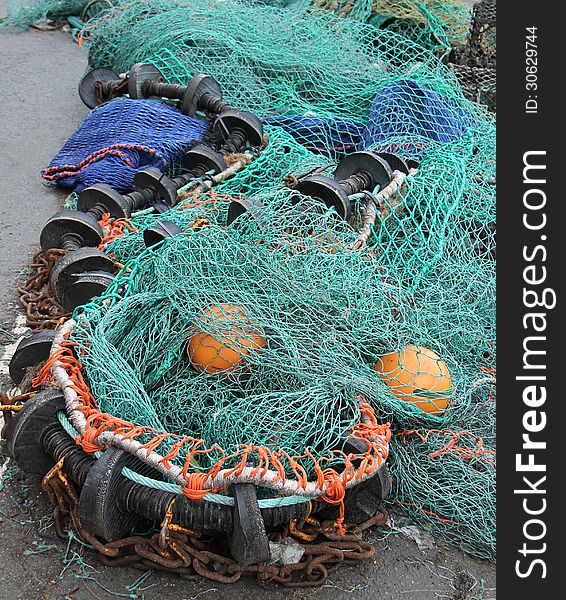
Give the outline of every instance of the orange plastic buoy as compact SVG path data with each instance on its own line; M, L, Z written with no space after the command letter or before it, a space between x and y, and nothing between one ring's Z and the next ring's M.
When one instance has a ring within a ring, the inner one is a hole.
M265 346L266 342L263 331L254 327L247 317L242 307L225 304L211 306L203 311L203 315L197 318L195 325L197 332L191 337L188 347L188 352L193 368L210 373L228 371L241 364L250 353ZM214 330L214 334L212 335L199 331L199 327L204 329L206 324Z
M447 408L453 390L450 373L446 365L435 352L422 346L408 345L399 352L393 352L383 355L375 365L375 369L387 385L391 387L392 393L399 398L412 403L425 412L433 414L438 414Z

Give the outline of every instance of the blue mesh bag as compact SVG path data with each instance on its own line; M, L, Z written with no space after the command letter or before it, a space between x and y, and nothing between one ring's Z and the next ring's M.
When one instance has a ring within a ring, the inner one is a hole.
M361 144L365 123L351 119L333 117L325 118L302 115L273 115L265 118L264 122L270 125L279 126L289 133L302 145L312 152L319 153L335 158L343 154L356 151Z
M71 188L78 192L86 187L99 183L106 183L122 193L131 190L134 176L138 171L151 166L165 169L170 162L175 160L194 142L200 140L209 127L206 122L183 115L179 110L158 101L118 99L92 111L42 173L43 178L64 188Z
M420 159L426 147L432 143L443 144L454 142L473 125L473 120L468 111L459 106L454 100L446 98L434 91L424 88L414 81L402 79L388 84L377 93L373 100L365 123L353 119L304 115L273 115L265 118L266 123L282 127L300 143L311 151L335 158L343 154L364 149L373 149L397 153L409 158Z
M391 83L380 90L373 100L369 116L369 122L363 135L362 148L394 152L409 158L420 158L425 148L432 143L443 144L454 142L475 123L469 112L461 107L453 100L442 96L436 92L429 90L410 80L400 80Z

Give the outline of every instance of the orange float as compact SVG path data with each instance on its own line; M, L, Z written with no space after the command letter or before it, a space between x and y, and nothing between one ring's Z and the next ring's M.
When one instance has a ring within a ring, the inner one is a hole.
M453 391L450 373L446 365L435 352L422 346L408 345L399 352L392 352L381 356L375 365L375 369L387 385L391 387L392 393L402 400L413 403L424 412L432 414L439 414L447 408Z
M201 372L216 373L231 370L241 365L247 356L265 346L266 342L262 329L255 328L246 315L242 307L225 304L218 304L204 310L202 316L198 317L195 323L196 333L191 337L188 347L188 354L194 369ZM205 324L211 326L215 333L211 335L199 330L205 328Z

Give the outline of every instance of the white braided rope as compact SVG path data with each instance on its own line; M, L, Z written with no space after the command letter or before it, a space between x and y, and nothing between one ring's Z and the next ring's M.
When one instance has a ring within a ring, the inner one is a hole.
M250 483L275 490L282 495L289 496L293 495L314 498L325 495L328 490L327 483L320 487L314 482L307 482L304 486L296 480L288 479L282 481L278 473L272 470L253 474L257 467L245 467L239 475L229 472L234 469L223 469L214 477L208 477L203 484L203 489L222 488L235 483ZM180 467L174 465L164 466L164 457L155 451L149 451L136 439L126 439L120 434L110 431L104 431L92 441L97 445L118 447L135 456L140 460L156 469L164 475L182 486L188 484ZM60 388L65 398L67 416L81 436L86 433L86 418L80 408L82 406L69 375L57 359L51 369L53 378ZM351 479L345 484L345 488L350 488L372 477L384 463L388 453L388 447L383 441L376 438L369 438L370 440L381 444L382 450L381 456L382 460L374 472L366 473L355 479ZM73 319L69 319L62 326L52 344L51 355L59 351L65 336L73 331L76 323ZM362 413L362 420L367 424L370 419Z
M377 220L378 211L384 219L393 205L392 199L398 195L406 178L416 173L416 169L410 169L408 175L403 172L397 170L393 171L390 183L378 192L375 196L375 200L371 200L365 208L362 225L359 231L355 245L358 248L362 248L370 237L372 228Z
M229 155L233 160L225 170L213 176L212 179L213 185L217 185L227 179L228 179L247 166L252 162L253 156L249 154L238 154L234 155ZM189 198L193 198L206 191L204 186L201 184L196 185L198 186L184 190L180 197L181 201L187 200Z

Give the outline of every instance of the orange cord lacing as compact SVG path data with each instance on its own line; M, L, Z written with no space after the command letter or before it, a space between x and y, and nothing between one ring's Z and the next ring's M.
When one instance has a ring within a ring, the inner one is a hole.
M447 429L442 430L434 429L430 429L424 434L417 430L402 431L399 435L403 437L411 435L417 435L422 441L426 443L431 435L437 433L446 436L451 436L451 438L442 448L429 454L430 458L436 458L454 452L466 460L470 460L474 458L479 458L496 468L496 452L483 447L483 438L469 431L461 431L457 432ZM474 449L459 445L460 438L466 435L470 436L475 442L476 448Z
M137 231L137 228L130 223L131 219L123 218L111 219L110 213L104 213L98 223L102 229L108 228L108 232L97 248L103 252L106 246L116 239L122 237L125 233L126 230L133 232Z
M123 160L126 164L132 168L137 167L123 150L139 150L143 152L147 152L152 156L156 154L155 150L142 145L126 144L113 144L115 145L100 149L92 153L77 165L67 164L48 168L43 171L42 177L47 180L52 181L58 178L75 176L79 172L92 164L97 162L109 156L116 156Z
M131 222L131 218L123 218L111 219L110 213L104 213L98 223L102 229L108 228L108 232L99 245L98 249L104 252L105 247L115 240L125 235L126 231L135 232L138 230ZM208 204L212 204L211 210L217 210L217 206L218 202L231 202L235 199L227 194L217 194L214 190L210 190L204 200L198 200L196 195L193 197L191 202L182 204L178 207L184 210L202 206ZM209 224L205 219L197 219L191 228L196 230Z
M218 202L226 202L228 203L234 201L234 198L228 194L217 193L213 188L205 194L205 199L201 200L199 199L204 195L201 193L197 193L190 195L180 204L179 209L186 210L197 207L201 207L207 204L213 204L210 208L211 211L216 211ZM190 197L191 201L189 203L188 201Z
M109 431L125 440L132 440L141 436L152 438L140 446L150 454L159 450L166 453L159 461L168 469L172 462L186 448L186 453L181 475L186 481L182 491L191 500L203 499L207 493L225 490L226 484L204 489L207 482L218 477L223 465L230 460L240 458L239 463L222 474L223 479L241 475L253 455L254 461L251 477L265 477L271 467L277 473L271 482L286 482L285 461L293 472L300 488L305 489L308 483L308 475L300 460L310 459L314 467L317 489L325 489L322 499L330 504L339 505L339 516L336 522L336 529L341 536L344 532L344 498L348 482L372 475L382 466L388 454L388 446L391 436L390 425L378 423L372 408L358 395L360 413L363 418L352 430L351 437L365 442L368 448L363 456L349 454L336 450L331 451L331 456L316 458L307 450L302 456L292 456L282 450L275 451L266 447L249 444L239 445L233 454L227 455L223 449L216 445L206 448L202 439L171 434L144 426L137 426L129 422L98 410L95 399L83 378L81 362L75 357L72 350L79 344L64 338L59 349L51 355L32 384L35 389L52 379L51 370L56 362L66 371L70 380L70 387L77 393L76 408L86 417L85 432L75 440L89 454L106 448L94 442L102 433ZM198 456L219 452L221 457L206 473L189 471L198 463ZM340 474L333 468L322 469L321 463L335 461L338 456L344 461L344 470Z

